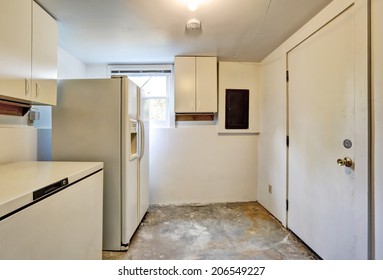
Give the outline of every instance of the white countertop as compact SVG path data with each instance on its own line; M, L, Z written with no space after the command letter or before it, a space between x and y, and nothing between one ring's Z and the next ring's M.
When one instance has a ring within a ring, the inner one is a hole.
M0 165L0 217L9 213L33 201L33 193L34 191L66 178L68 178L68 183L70 184L103 168L103 162L46 162L30 161L28 162L20 162L2 165Z

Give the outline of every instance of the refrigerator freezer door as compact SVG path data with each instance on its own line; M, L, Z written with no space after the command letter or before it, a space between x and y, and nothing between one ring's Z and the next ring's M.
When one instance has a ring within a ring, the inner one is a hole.
M122 235L121 242L121 250L126 249L126 248L138 225L138 199L138 156L131 157L132 145L138 145L137 125L134 130L132 124L133 123L137 124L137 120L132 118L137 118L137 86L131 81L124 78L123 80L122 99L122 177L121 196L122 204L121 219L122 217L121 230ZM132 135L136 135L136 141L132 141Z
M138 87L135 83L130 80L126 78L122 79L123 84L123 88L125 88L125 92L127 96L127 117L131 118L132 119L137 119L138 115Z

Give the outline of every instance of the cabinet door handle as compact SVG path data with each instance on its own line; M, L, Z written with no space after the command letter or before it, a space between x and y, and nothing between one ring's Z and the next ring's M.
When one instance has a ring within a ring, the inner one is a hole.
M28 79L25 79L25 95L28 95L30 87L30 85Z

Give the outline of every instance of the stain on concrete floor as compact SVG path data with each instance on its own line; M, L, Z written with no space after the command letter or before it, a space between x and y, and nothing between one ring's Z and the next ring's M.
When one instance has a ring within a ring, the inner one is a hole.
M316 259L315 255L310 250L285 228L257 202L249 202L245 203L229 203L202 205L170 206L151 206L147 214L132 239L127 252L103 252L103 259L156 260L250 260L254 259L263 260L278 260L282 259L299 260Z

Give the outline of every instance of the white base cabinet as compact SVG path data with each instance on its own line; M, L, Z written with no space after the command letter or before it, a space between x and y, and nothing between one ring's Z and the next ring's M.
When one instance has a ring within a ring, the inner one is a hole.
M30 203L24 201L21 209L14 205L21 203L20 194L25 192L27 186L16 184L14 179L10 179L8 185L2 185L5 181L1 179L0 192L0 202L2 202L0 210L0 259L15 260L19 259L28 260L67 260L102 259L102 231L103 173L102 166L95 169L93 164L89 176L83 167L77 169L74 162L75 168L68 168L69 162L58 168L61 170L65 169L74 171L68 173L68 186L51 195ZM39 168L35 169L36 164L32 162L13 166L19 168L20 182L25 174L33 178L33 172L38 169L42 173L34 175L38 177L53 178L52 174L57 172L56 164L42 163ZM14 189L22 190L13 201L8 199L1 200L14 190L6 189L12 184ZM0 165L0 174L4 170ZM72 177L77 177L72 184ZM32 186L34 180L30 180L31 184ZM79 173L83 173L80 178ZM29 196L24 195L25 199Z

